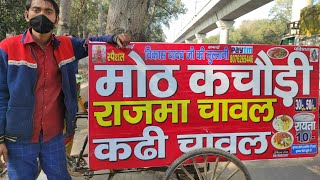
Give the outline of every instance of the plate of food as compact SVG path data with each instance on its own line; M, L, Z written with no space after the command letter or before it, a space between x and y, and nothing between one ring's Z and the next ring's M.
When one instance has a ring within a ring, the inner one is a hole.
M287 115L280 115L275 118L274 119L272 123L273 127L276 131L282 132L286 132L290 130L293 126L293 121L291 117Z
M282 59L288 56L289 53L287 49L280 47L275 47L273 48L272 48L267 51L267 55L271 58L276 59Z
M286 149L290 147L293 143L294 139L293 140L293 135L289 132L278 132L274 134L271 139L272 144L275 148L280 149Z

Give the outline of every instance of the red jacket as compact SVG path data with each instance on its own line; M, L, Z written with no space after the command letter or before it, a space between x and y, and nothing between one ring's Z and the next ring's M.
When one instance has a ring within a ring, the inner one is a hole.
M27 45L23 44L26 33L6 39L0 43L0 143L3 143L5 139L12 141L25 142L31 142L33 126L33 116L35 101L34 88L37 81L37 64L31 53L30 49ZM64 36L54 37L54 55L62 76L62 90L64 95L65 115L65 120L67 135L74 135L74 122L77 110L77 102L76 79L75 75L77 71L78 60L87 56L88 52L85 46L85 39L75 38ZM113 36L109 35L96 37L91 37L89 41L99 41L113 43Z

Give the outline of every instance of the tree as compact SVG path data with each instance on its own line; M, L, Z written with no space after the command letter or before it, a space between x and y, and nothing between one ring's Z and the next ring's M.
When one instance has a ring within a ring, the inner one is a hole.
M100 36L103 34L103 29L102 31L103 27L102 25L103 21L103 5L102 0L99 0L98 5L99 14L98 15L98 22L99 26L98 33Z
M219 43L219 36L211 36L209 37L204 39L203 43L211 43L215 44Z
M102 0L102 2L99 0L73 0L72 2L70 34L80 37L86 37L88 33L92 34L93 35L97 35L101 32L99 32L99 21L102 22L102 27L107 27L106 26L107 17L108 9L108 1L110 0ZM102 12L104 12L103 14L99 15L100 8L102 8ZM102 32L100 33L105 34L105 28L103 28Z
M129 0L131 1L123 0L111 0L108 13L107 26L107 33L113 34L116 33L129 32L132 36L132 41L164 41L164 34L162 29L162 25L169 26L169 21L174 17L181 13L185 13L185 9L183 4L178 0Z
M274 20L278 20L283 22L286 23L290 22L292 9L292 0L275 0L275 4L271 9L269 13L269 16Z
M127 32L132 35L132 40L135 41L145 41L144 30L144 22L146 14L148 9L148 5L147 1L143 0L129 0L131 1L123 0L111 0L108 13L107 26L107 33L112 34L118 34L123 32Z
M60 17L57 30L57 35L62 35L66 33L70 34L70 27L71 15L70 17L71 9L71 2L73 1L67 0L61 0L60 5Z
M275 3L275 4L271 9L269 13L269 15L272 19L273 21L277 21L281 23L281 24L285 24L285 25L291 22L292 10L292 6L293 0L276 0ZM289 27L286 27L285 30L286 33L290 32L289 31Z
M87 37L88 33L95 35L109 33L129 32L132 36L134 41L164 41L165 39L164 33L162 29L165 26L169 27L169 23L172 18L177 18L178 14L185 13L186 10L183 4L178 0L94 0L72 0L72 4L70 0L57 0L61 10L59 23L56 34L61 35L65 33L80 37ZM28 25L25 21L23 16L25 0L20 1L8 0L0 0L0 39L4 39L7 33L12 33L19 34L24 32ZM113 3L113 7L109 7L109 2ZM108 14L111 19L108 20ZM111 13L108 12L110 8Z
M264 19L249 21L243 21L240 26L236 29L232 28L230 32L230 43L251 44L279 44L280 40L287 30L287 23L290 22L292 5L292 0L276 0L274 5L269 12L269 17L272 19ZM254 29L254 31L251 30Z
M163 31L162 26L169 28L169 24L171 20L171 19L175 19L177 18L179 14L183 14L186 13L186 9L180 0L154 0L152 4L152 0L148 6L149 8L148 13L146 17L146 25L145 23L146 28L145 33L147 41L153 41L160 42L165 40L165 36Z
M9 0L0 0L0 40L4 39L6 36L6 34L19 34L23 32L24 32L27 27L27 23L26 22L23 14L25 10L25 0L21 1Z
M230 34L230 43L251 44L279 44L281 38L286 30L286 24L279 20L261 19L259 20L248 21L243 21L240 26L236 29L232 28ZM254 29L254 31L251 30Z

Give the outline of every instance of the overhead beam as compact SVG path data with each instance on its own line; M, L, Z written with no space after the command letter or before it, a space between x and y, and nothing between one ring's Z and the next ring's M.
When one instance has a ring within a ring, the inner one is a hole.
M186 40L191 40L195 38L195 34L199 33L204 34L209 32L217 28L216 21L223 20L232 21L272 1L273 0L212 0L207 3L195 17L183 28L173 42L183 42Z

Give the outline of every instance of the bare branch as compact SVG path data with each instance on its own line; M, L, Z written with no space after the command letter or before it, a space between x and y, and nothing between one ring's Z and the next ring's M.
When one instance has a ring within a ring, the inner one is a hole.
M161 5L156 3L156 6L158 6L162 8L166 11L171 15L173 14L167 9L165 9L167 8Z

